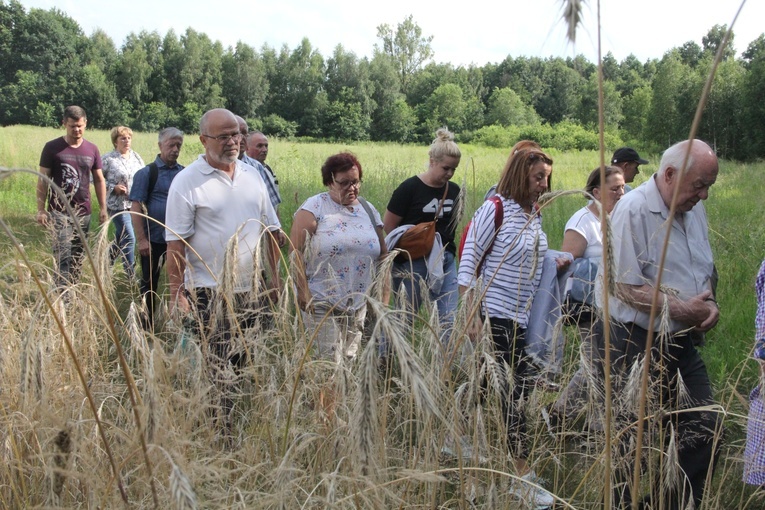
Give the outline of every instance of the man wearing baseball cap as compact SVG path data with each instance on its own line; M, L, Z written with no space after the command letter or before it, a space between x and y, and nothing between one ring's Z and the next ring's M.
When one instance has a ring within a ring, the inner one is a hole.
M623 171L625 183L629 183L633 182L635 177L639 172L639 165L644 165L650 163L647 160L640 158L638 152L632 148L628 147L623 147L616 150L613 155L611 161L611 165L621 168ZM625 192L633 189L627 185L625 187Z

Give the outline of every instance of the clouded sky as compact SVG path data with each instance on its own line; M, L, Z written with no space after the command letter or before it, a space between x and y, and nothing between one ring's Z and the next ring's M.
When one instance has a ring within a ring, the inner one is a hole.
M394 27L411 14L426 36L433 35L434 61L460 65L496 63L508 56L574 56L581 53L592 62L596 62L597 20L597 2L585 0L582 27L578 30L576 45L569 43L565 37L566 28L561 19L561 0L477 0L458 2L423 0L387 0L383 2L365 2L357 0L301 0L247 1L185 0L179 1L135 0L119 2L108 0L20 0L24 8L58 8L77 21L88 36L97 28L105 29L119 48L129 32L157 31L163 36L171 27L179 36L190 27L229 47L241 41L257 49L265 44L278 49L285 44L292 50L305 36L326 59L339 43L359 56L371 56L378 39L376 27L384 22ZM603 55L611 51L619 62L632 52L642 61L651 58L661 58L665 51L691 40L701 44L702 38L714 24L731 24L741 4L738 0L601 0ZM734 26L734 47L739 55L764 31L765 1L748 0Z

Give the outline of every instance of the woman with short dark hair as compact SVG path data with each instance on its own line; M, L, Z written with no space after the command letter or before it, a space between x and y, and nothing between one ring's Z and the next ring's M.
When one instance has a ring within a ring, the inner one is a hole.
M321 358L354 358L360 344L366 312L366 294L372 282L375 263L388 252L382 240L382 221L376 209L359 195L363 176L362 165L353 153L345 152L328 157L321 170L322 180L328 191L308 198L295 214L290 234L294 263L298 302L308 331L316 330L315 346Z

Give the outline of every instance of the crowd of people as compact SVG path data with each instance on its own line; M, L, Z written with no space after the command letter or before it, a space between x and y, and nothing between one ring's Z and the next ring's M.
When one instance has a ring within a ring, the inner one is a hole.
M425 170L403 181L393 192L383 214L362 197L363 164L349 151L329 156L321 168L321 181L327 190L305 200L294 215L289 236L282 233L278 210L281 199L277 176L267 164L268 138L260 131L250 131L245 120L224 109L211 109L200 118L199 137L205 152L185 168L177 162L185 135L172 126L159 132L157 157L148 166L131 147L132 130L121 125L110 132L114 150L101 157L97 147L83 138L87 119L84 109L72 105L64 110L65 135L44 145L37 188L37 221L52 231L56 286L63 292L79 280L84 239L90 223L92 182L103 224L110 218L116 228L111 260L121 259L126 275L133 277L136 245L139 250L146 329L155 328L161 268L167 266L169 312L186 318L184 325L200 343L212 381L219 394L218 421L224 431L232 428L230 384L248 360L247 349L237 339L244 328L268 328L268 312L283 294L279 260L288 240L297 312L312 335L315 356L341 362L354 359L363 343L369 290L381 262L393 256L391 282L383 300L404 311L409 330L423 302L435 303L443 352L452 349L455 316L466 292L479 296L480 307L469 330L489 333L496 363L505 373L501 400L510 458L522 483L513 484L510 491L536 508L552 507L556 499L542 487L531 462L525 406L538 371L526 345L532 307L542 280L548 246L539 199L552 188L553 160L537 143L525 139L512 148L498 182L472 217L459 254L457 228L462 192L452 179L460 164L461 152L447 128L439 129L430 147ZM697 346L721 318L715 295L716 275L703 203L718 175L718 161L711 147L699 139L677 143L664 152L656 172L633 190L628 187L646 160L628 146L617 150L606 167L593 170L583 188L589 202L567 221L560 251L571 256L553 258L552 271L566 280L564 309L579 331L582 366L549 409L550 420L575 422L591 395L599 395L585 418L590 433L603 431L604 357L610 355L614 394L619 396L636 364L648 359L650 376L668 412L665 420L677 438L677 461L682 474L674 485L646 494L641 501L669 508L699 507L715 458L716 438L721 426L716 414L705 410L713 401L711 384ZM625 458L635 454L636 408L620 405L614 419L621 431L619 447ZM617 468L613 499L618 508L631 508L631 463ZM603 341L608 326L610 343Z

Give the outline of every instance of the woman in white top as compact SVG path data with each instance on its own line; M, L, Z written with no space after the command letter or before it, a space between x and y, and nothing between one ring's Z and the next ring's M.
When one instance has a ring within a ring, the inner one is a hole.
M110 132L111 139L115 149L102 157L102 166L104 178L106 182L107 200L107 210L115 229L115 239L110 249L110 255L113 262L119 255L122 259L125 271L130 279L134 277L135 255L135 237L130 214L124 213L131 209L131 202L128 198L135 173L145 166L141 156L131 148L132 140L132 130L124 126L116 126Z
M353 154L346 152L329 157L321 168L323 182L329 191L308 198L294 216L290 237L295 260L297 297L308 331L317 331L315 345L321 357L339 360L343 356L350 358L354 357L360 344L366 311L366 294L372 282L375 263L388 252L382 240L382 220L376 209L358 196L362 180L362 166Z
M595 199L572 215L565 227L563 243L561 250L571 253L574 258L585 258L602 257L602 230L600 220L600 209L594 201L598 201L609 215L616 204L625 193L625 184L623 172L619 167L610 166L605 169L606 179L605 184L601 186L600 181L601 173L600 168L593 170L589 176L584 190Z
M571 253L575 259L589 259L594 267L602 256L603 246L599 203L609 215L625 192L625 182L623 172L619 167L610 166L605 168L605 183L601 184L601 171L598 167L590 173L584 190L595 199L574 214L566 224L563 242L561 250ZM579 368L552 407L551 419L559 424L564 420L573 423L580 412L587 407L588 397L588 383L584 368ZM585 303L569 303L569 313L578 326L584 359L592 364L597 360L597 354L593 348L591 337L593 314L590 306ZM602 430L602 422L598 418L596 413L591 413L588 426L592 430ZM603 407L595 400L594 408ZM592 393L596 396L601 394L597 391Z

